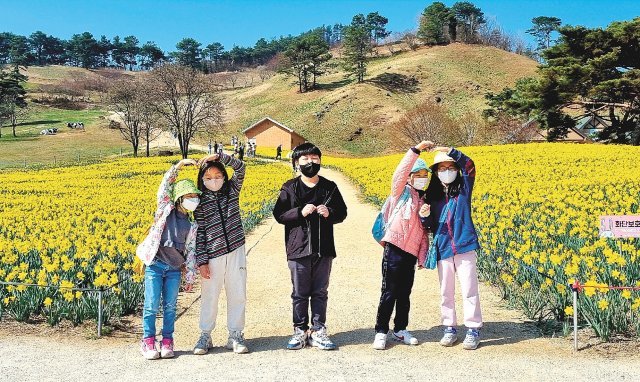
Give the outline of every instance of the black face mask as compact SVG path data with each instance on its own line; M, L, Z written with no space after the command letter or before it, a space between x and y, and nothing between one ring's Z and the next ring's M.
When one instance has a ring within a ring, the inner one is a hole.
M318 174L318 173L320 169L321 165L317 163L309 162L311 163L305 164L307 165L300 166L300 170L303 175L309 178L311 178Z

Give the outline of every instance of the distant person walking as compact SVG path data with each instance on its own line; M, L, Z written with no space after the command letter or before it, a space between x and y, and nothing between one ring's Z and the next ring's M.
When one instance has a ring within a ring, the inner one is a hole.
M245 152L245 148L243 144L241 144L238 149L238 159L242 161L243 161L244 156Z

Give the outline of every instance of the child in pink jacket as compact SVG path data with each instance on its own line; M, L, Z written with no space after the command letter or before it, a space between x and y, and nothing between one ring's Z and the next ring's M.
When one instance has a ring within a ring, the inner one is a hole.
M426 256L428 244L428 237L420 222L418 212L421 208L423 203L422 197L427 184L430 171L424 160L419 158L420 152L429 148L429 142L424 141L408 150L393 174L391 193L385 219L389 223L381 243L384 247L382 266L382 291L377 314L373 347L379 350L385 349L391 316L395 305L394 329L392 333L392 339L411 345L417 345L418 341L407 329L410 306L410 296L414 279L416 262L423 264Z

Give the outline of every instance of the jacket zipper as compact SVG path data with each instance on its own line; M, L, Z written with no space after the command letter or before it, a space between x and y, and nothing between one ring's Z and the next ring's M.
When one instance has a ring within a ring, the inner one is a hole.
M318 226L319 230L318 245L318 256L321 257L321 218L319 214L318 215ZM334 193L337 188L337 186L333 188L333 189L326 200L322 203L326 206L327 206L331 200Z
M319 213L318 216L318 257L321 257L321 217Z
M225 241L227 248L227 253L231 252L230 250L230 246L227 234L226 225L219 199L217 195L216 196L216 201L218 208L223 228L223 233L225 240Z

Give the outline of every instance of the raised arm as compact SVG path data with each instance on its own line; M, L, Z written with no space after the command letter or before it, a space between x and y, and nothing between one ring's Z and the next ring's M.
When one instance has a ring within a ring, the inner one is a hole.
M234 171L234 173L230 180L231 189L232 189L238 193L240 193L243 183L245 176L246 166L244 162L238 159L232 157L222 152L219 157L219 161L226 166L230 166Z
M186 165L196 165L196 161L189 159L184 159L179 162L171 167L165 174L161 182L157 192L157 203L156 220L159 216L159 213L165 208L167 204L171 203L171 193L173 190L173 186L177 178L179 170Z
M460 167L463 179L462 179L470 195L474 185L476 173L476 168L473 160L455 148L451 148L448 155L455 160L458 166Z
M405 155L396 168L392 177L391 194L394 197L401 195L409 178L410 172L413 166L419 157L421 151L433 147L433 143L429 141L422 141L417 145L408 150Z

